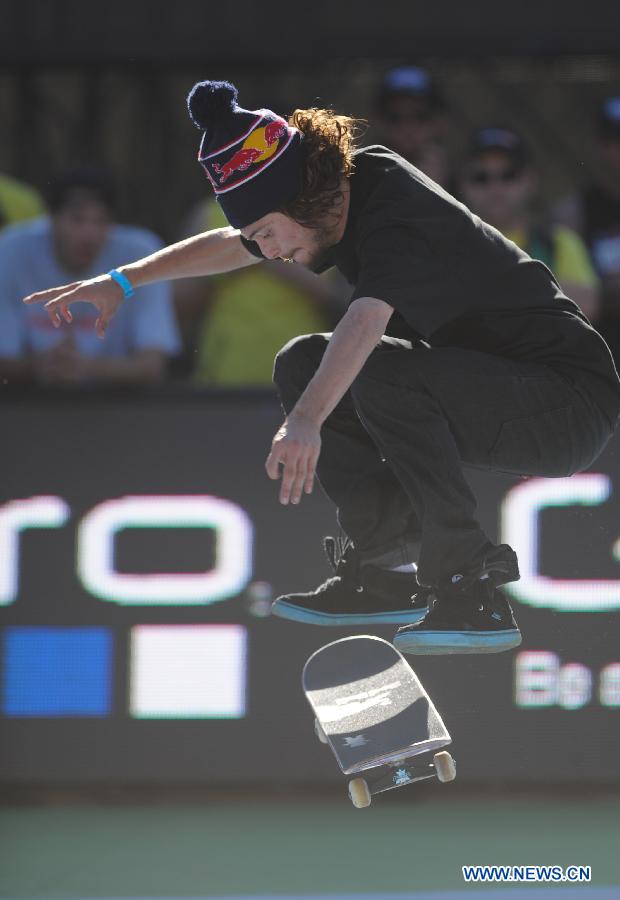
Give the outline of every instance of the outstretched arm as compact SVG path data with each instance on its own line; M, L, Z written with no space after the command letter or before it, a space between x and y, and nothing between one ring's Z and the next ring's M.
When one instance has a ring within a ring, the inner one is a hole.
M348 390L381 337L393 312L393 308L383 301L372 298L361 298L354 301L332 334L320 365L295 406L273 439L271 451L266 462L267 473L274 480L281 477L280 502L286 504L291 500L294 504L299 503L303 492L311 493L321 447L320 430L323 423Z
M229 227L206 232L169 246L135 262L122 266L118 270L128 278L134 289L156 281L222 273L260 262L243 246L238 231ZM105 274L95 278L76 282L32 294L23 299L26 304L43 303L55 327L59 327L62 321L71 322L72 317L68 306L77 301L90 302L100 311L96 326L98 337L103 337L108 324L122 302L124 297L122 289L109 275Z

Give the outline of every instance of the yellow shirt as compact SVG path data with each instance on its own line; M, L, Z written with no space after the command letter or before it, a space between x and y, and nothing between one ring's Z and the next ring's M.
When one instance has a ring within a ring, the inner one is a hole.
M198 345L198 357L195 374L197 380L220 385L243 385L262 386L271 384L274 357L280 348L292 338L304 334L326 331L329 327L325 317L302 288L284 281L262 263L214 278L211 307L204 323ZM206 215L205 230L221 227L227 223L217 202L209 201L205 208Z
M598 279L592 264L586 245L576 232L563 226L554 225L549 229L550 240L550 258L542 258L543 262L549 266L561 286L565 284L575 284L587 287L597 287ZM541 258L536 245L528 234L521 230L515 230L504 235L536 259Z
M28 186L4 174L0 174L0 229L4 226L35 218L45 213L44 203L36 191Z

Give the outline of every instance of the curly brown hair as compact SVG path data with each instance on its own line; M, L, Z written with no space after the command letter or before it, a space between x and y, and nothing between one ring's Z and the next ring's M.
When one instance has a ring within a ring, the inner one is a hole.
M336 216L344 198L341 183L342 177L349 177L354 169L353 153L365 121L340 114L330 109L310 108L295 110L289 118L289 124L303 133L302 150L304 154L303 183L301 193L281 211L306 228L319 228L324 225L326 217Z

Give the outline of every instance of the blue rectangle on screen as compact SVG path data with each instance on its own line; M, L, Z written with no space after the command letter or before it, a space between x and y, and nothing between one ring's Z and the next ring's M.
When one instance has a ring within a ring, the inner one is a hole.
M106 628L10 627L4 630L2 710L5 716L20 717L61 717L82 716L103 717L110 713L112 674L112 635Z

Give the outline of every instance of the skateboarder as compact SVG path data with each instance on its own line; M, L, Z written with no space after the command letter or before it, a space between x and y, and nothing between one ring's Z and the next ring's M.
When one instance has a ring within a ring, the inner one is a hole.
M312 488L316 476L335 505L346 540L325 544L336 573L313 591L279 597L273 612L292 619L327 624L402 623L395 641L400 649L417 653L498 651L518 645L521 637L505 595L496 588L519 577L516 555L508 545L494 546L475 519L475 500L463 476L463 465L528 475L566 476L590 466L610 438L620 411L620 383L607 346L543 264L533 260L406 161L384 147L356 147L354 120L325 110L297 110L287 123L268 110L247 111L237 104L237 91L225 81L196 84L187 99L191 118L203 132L198 156L231 227L196 236L99 278L32 295L25 302L44 302L54 324L71 320L70 303L85 299L99 308L97 330L101 336L116 309L135 287L152 281L228 271L269 258L283 258L319 273L335 265L354 286L349 308L332 334L303 335L286 345L276 357L274 376L287 417L275 437L266 465L269 477L281 480L280 502L297 504Z

